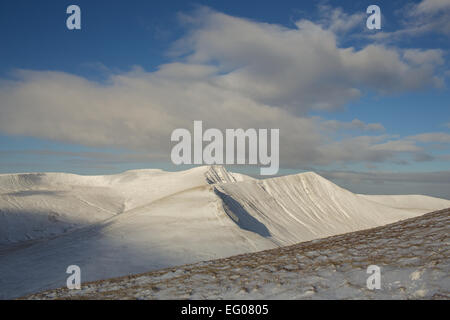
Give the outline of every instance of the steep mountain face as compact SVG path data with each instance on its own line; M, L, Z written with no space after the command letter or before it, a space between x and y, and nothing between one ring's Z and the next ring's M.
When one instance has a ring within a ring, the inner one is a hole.
M312 173L260 180L229 172L219 165L176 172L166 172L159 170L138 170L110 176L87 177L63 174L0 175L0 240L3 245L0 249L0 298L15 297L40 290L65 285L67 265L77 264L82 268L82 281L90 281L135 273L273 248L312 239L373 227L450 206L450 201L428 198L425 207L419 200L408 208L408 202L399 198L384 205L380 198L372 199L351 193ZM51 213L57 213L56 218L48 218ZM403 208L396 207L401 200Z
M328 236L360 230L386 224L413 217L419 214L445 208L450 205L450 201L422 196L372 196L358 195L345 190L314 173L309 172L300 174L263 180L252 180L230 184L222 184L215 187L224 204L224 209L235 222L243 227L251 230L269 238L279 245L286 245ZM263 231L261 225L268 227Z

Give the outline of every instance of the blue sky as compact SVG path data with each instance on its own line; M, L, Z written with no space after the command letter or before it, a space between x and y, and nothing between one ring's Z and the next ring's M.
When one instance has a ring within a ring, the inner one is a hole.
M129 1L18 1L1 1L0 8L0 154L0 173L39 171L61 171L88 174L114 173L129 169L155 167L177 170L169 160L170 131L176 126L203 119L211 126L243 127L280 126L282 174L312 169L353 191L379 193L424 193L450 198L450 66L449 62L450 6L447 0L402 1ZM380 6L382 14L382 30L366 30L366 9L371 3ZM66 29L66 8L73 3L79 5L82 13L82 30ZM255 173L255 168L238 167L239 172ZM278 71L272 79L271 66ZM285 61L291 61L293 67L285 67ZM388 175L392 180L380 181Z

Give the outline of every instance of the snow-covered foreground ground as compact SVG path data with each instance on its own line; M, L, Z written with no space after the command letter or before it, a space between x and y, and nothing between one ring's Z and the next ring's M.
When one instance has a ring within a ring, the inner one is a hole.
M132 274L274 248L325 237L374 227L413 217L436 210L450 207L450 201L422 196L365 196L354 194L313 173L307 173L263 180L259 180L226 171L222 166L196 168L179 172L166 172L159 170L137 170L109 176L82 176L59 173L47 173L0 175L0 298L12 298L47 289L65 286L67 276L66 271L68 265L78 265L82 269L82 281L91 281Z
M449 250L450 232L450 208L377 228L316 240L295 245L254 253L245 254L223 259L167 269L138 275L100 281L82 285L81 290L58 289L26 297L32 299L231 299L450 299L450 254ZM366 272L369 265L378 265L381 269L381 289L369 290L366 286L366 281L369 276Z

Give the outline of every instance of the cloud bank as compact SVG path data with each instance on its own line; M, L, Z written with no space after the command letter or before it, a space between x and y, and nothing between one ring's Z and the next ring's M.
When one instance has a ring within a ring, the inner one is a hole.
M90 146L104 146L123 147L150 154L156 159L170 159L170 133L177 128L192 128L193 120L203 120L205 127L224 128L280 128L280 160L282 166L293 168L338 163L399 161L406 156L423 161L432 159L418 143L437 139L441 142L448 143L445 136L425 135L403 139L383 133L384 127L378 123L365 123L357 118L351 122L328 121L308 115L315 110L339 110L347 103L359 98L367 91L385 94L404 92L442 85L435 73L436 68L443 60L440 50L404 50L379 44L366 46L360 49L339 46L336 33L348 30L354 26L357 15L344 24L341 17L348 17L341 11L336 11L328 23L300 20L291 28L230 16L204 7L189 15L179 15L188 32L172 46L170 52L171 62L160 66L152 73L137 67L122 73L111 73L105 82L96 82L76 75L54 71L16 70L12 80L2 80L0 84L0 131L12 135L23 135L69 142ZM360 132L382 133L378 135L351 135L337 140L336 131L353 130Z

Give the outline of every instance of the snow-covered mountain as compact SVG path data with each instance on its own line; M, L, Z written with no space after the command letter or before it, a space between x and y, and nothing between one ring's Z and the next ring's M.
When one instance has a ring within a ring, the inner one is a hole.
M450 201L422 196L365 196L354 194L313 173L306 173L262 180L253 179L244 175L229 172L219 165L176 172L166 172L159 170L135 170L116 175L92 177L58 173L0 175L0 298L15 297L45 289L64 286L67 266L75 264L82 268L82 281L90 281L135 273L262 250L343 233L379 226L450 206Z

